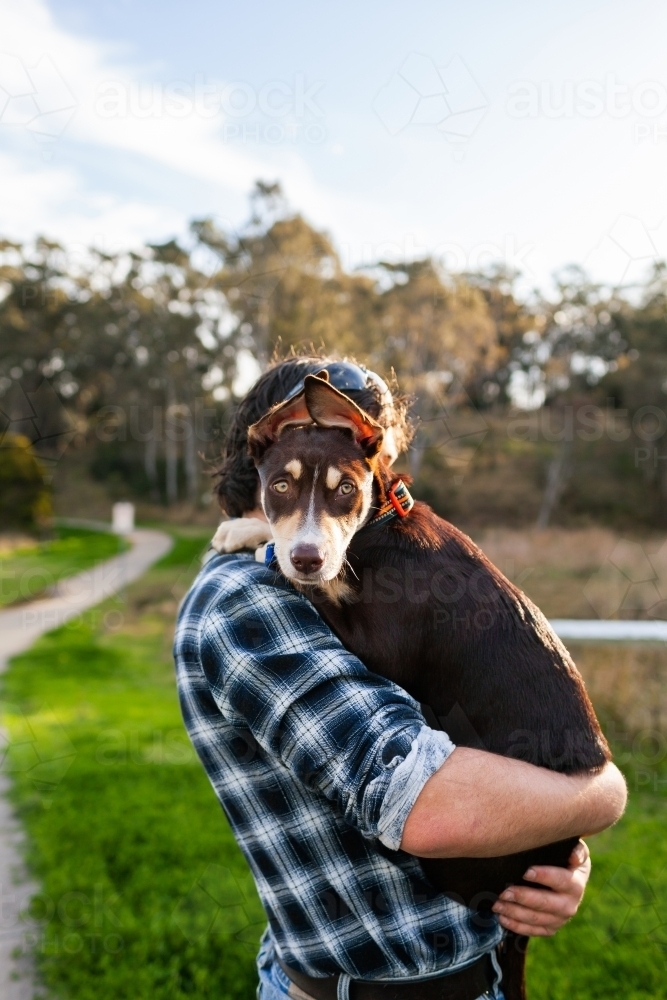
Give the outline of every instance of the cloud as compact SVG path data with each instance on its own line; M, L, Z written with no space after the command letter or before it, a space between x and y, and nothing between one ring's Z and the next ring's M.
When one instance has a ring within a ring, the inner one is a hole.
M555 95L567 81L661 81L666 11L640 0L641 15L615 0L601 14L597 8L572 21L550 10L516 36L518 21L505 13L490 20L487 34L497 40L483 60L477 41L480 29L472 13L463 14L470 36L455 59L445 36L436 40L413 18L409 28L387 21L386 45L373 48L378 26L372 14L360 13L357 42L369 41L356 63L339 58L340 41L322 36L321 27L286 23L275 38L259 39L243 51L242 72L258 78L264 71L265 44L279 51L281 66L307 46L311 61L328 79L321 101L327 117L310 116L331 134L322 143L244 140L225 132L256 118L239 119L233 110L211 117L191 112L141 115L152 85L164 88L159 98L166 101L170 75L161 64L148 64L134 44L134 19L127 20L127 44L117 44L62 28L46 0L0 0L0 51L20 61L10 82L16 98L4 122L0 109L0 234L22 239L39 232L72 243L103 239L110 248L184 233L190 217L210 213L237 225L247 216L247 193L256 179L280 179L290 202L318 227L331 229L347 267L387 258L422 256L445 244L469 253L481 245L533 247L525 288L549 287L551 271L599 246L619 215L641 220L662 257L667 224L657 198L667 166L666 114L647 121L658 130L638 142L633 117L515 119L507 111L508 88L518 81L546 82ZM108 116L99 101L110 84L135 94L134 113ZM382 90L395 67L387 52L406 50L396 92ZM613 279L618 255L613 246L614 254L598 255L602 277ZM262 125L294 125L291 118L256 112ZM253 14L240 7L237 22L252 38ZM0 106L6 90L0 59ZM442 137L449 130L449 139L467 139L451 147ZM171 34L180 31L178 19L171 16ZM287 34L299 45L282 49ZM288 100L277 90L268 103ZM206 79L222 90L230 81ZM385 101L373 111L373 94ZM413 47L427 56L408 57ZM36 121L35 112L53 117Z
M161 205L152 205L133 199L125 199L112 193L96 191L81 192L81 178L70 168L46 165L26 170L21 157L0 153L0 212L2 216L2 236L17 239L25 239L37 234L43 234L69 244L95 245L108 252L140 244L147 234L182 230L185 222L181 214Z
M0 199L4 232L20 239L41 231L68 240L85 242L99 236L109 244L133 245L142 239L183 229L192 210L179 195L183 179L204 182L215 190L217 200L239 207L256 178L281 176L287 189L299 187L301 204L322 201L303 157L295 150L268 151L223 141L224 116L207 117L194 111L181 118L165 112L143 116L132 111L109 118L99 100L111 84L127 94L145 84L153 85L152 69L129 61L118 48L61 30L43 0L25 0L19 5L6 1L0 4L3 31L0 41L8 83L17 93L4 124L0 117L0 165L3 181ZM142 161L159 169L158 191L146 197L143 190L123 194L129 178L143 172L135 166ZM45 159L34 140L45 136L42 118L35 127L35 115L42 110L61 113L58 131L50 124L49 159ZM115 163L124 179L116 183L104 177ZM174 198L167 197L172 174ZM73 94L73 101L64 102L63 93ZM47 64L50 74L39 71ZM67 105L66 121L61 109Z

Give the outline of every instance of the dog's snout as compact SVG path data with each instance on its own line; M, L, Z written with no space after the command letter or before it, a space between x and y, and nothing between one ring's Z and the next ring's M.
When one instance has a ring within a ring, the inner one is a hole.
M290 555L291 563L298 572L306 574L311 574L317 572L322 566L324 562L324 558L317 546L310 544L299 544L295 546Z

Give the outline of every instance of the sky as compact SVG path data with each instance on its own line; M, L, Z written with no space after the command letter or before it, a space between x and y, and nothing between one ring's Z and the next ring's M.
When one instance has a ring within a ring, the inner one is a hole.
M109 252L186 234L190 219L208 217L236 229L248 216L248 195L256 179L280 182L292 207L331 236L346 267L434 254L451 271L499 263L523 272L522 286L548 289L553 272L572 262L585 266L596 280L613 284L638 282L653 261L667 256L667 65L664 58L667 6L659 0L558 0L466 0L331 2L235 2L204 0L0 0L0 236L23 241L42 233L73 248L93 244Z

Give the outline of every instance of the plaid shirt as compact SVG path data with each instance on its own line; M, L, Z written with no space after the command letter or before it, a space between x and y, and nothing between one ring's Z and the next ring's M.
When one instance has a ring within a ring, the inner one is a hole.
M289 966L316 977L343 972L355 978L385 979L434 974L469 964L502 940L502 930L494 918L483 920L435 890L425 879L418 859L399 850L404 823L424 783L442 764L454 748L447 735L427 728L418 704L397 685L372 673L340 643L312 605L282 577L244 553L211 558L199 574L181 608L174 644L180 700L186 727L252 871L269 923L269 944Z

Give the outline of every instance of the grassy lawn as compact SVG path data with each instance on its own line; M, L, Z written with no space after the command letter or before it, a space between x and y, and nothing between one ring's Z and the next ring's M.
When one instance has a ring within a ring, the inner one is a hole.
M593 875L579 915L553 939L533 941L530 945L528 967L529 996L537 1000L610 1000L646 1000L667 997L667 843L665 838L667 770L663 769L634 767L627 770L631 795L628 811L618 826L590 840L593 862Z
M36 950L47 986L63 1000L202 1000L253 999L255 986L254 953L264 919L247 868L182 727L174 683L170 644L177 603L196 571L199 554L208 535L180 534L173 551L123 596L92 611L85 622L53 632L13 662L4 682L2 721L12 736L9 764L14 777L14 798L30 837L30 864L44 888L32 907L44 930ZM594 876L582 913L555 939L531 944L529 967L532 998L543 1000L634 1000L667 996L667 856L665 792L667 781L662 745L645 741L621 747L632 793L629 813L615 829L593 840Z
M71 576L115 555L126 547L126 543L115 534L93 531L84 528L58 527L53 540L31 544L27 540L25 545L4 553L0 551L0 607L15 603L33 599L65 577Z

